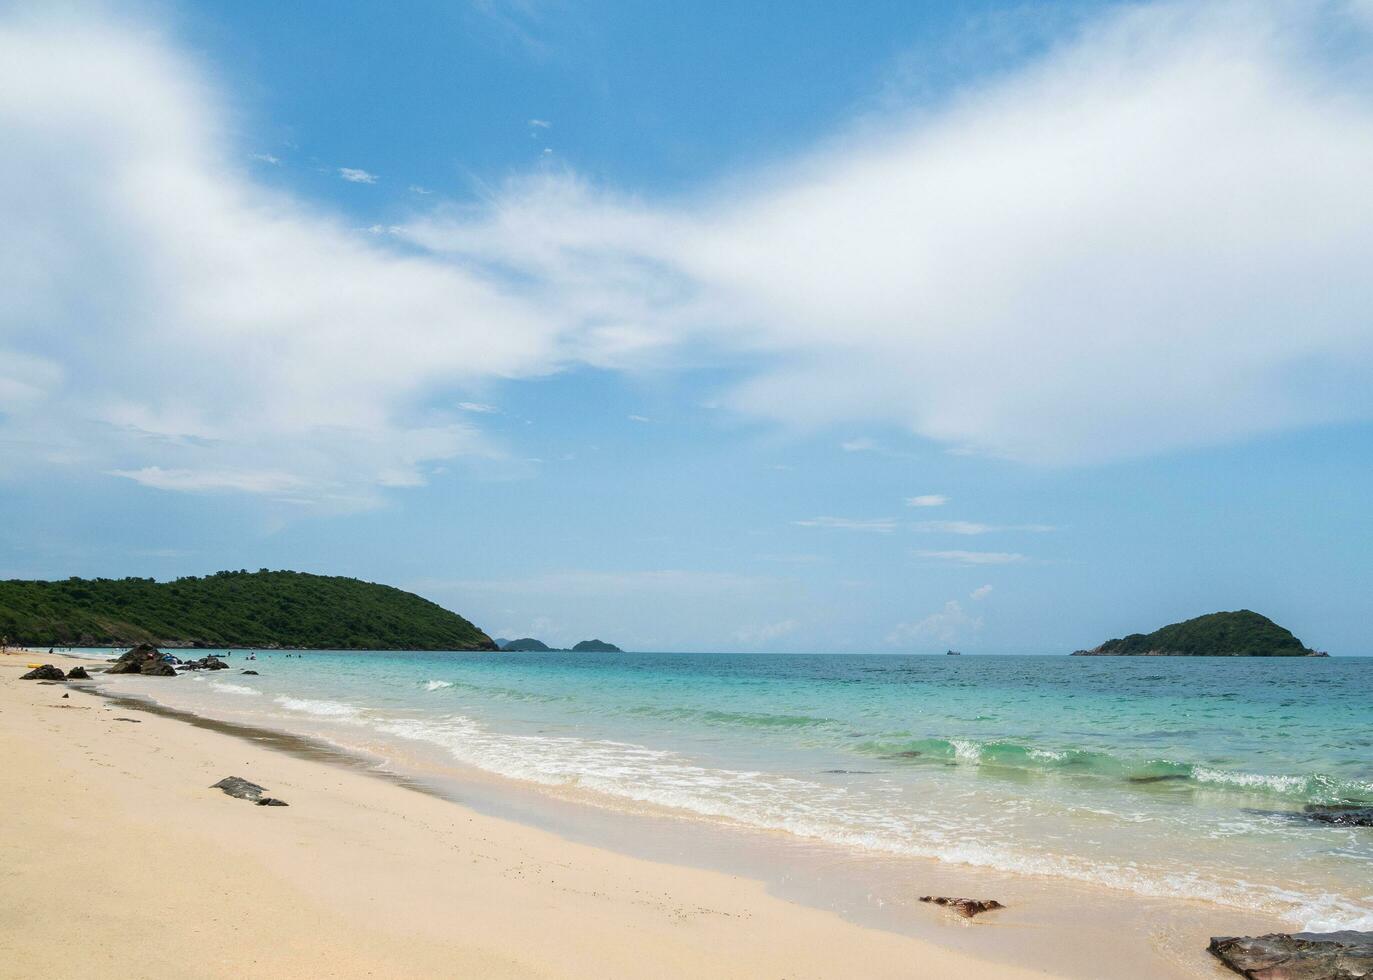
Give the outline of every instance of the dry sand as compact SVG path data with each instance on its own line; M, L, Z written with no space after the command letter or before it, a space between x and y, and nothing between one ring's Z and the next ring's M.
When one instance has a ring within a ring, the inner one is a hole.
M781 900L750 879L647 861L572 842L360 773L292 756L146 712L130 712L66 687L18 680L27 662L78 663L68 658L24 653L0 657L0 977L771 977L1040 978L1051 974L981 960L923 941L855 925L834 915ZM208 787L228 774L251 779L291 806L258 807Z

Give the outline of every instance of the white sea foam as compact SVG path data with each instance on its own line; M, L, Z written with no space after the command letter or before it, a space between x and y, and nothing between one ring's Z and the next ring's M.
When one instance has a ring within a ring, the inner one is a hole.
M1192 772L1192 776L1197 782L1230 785L1258 789L1264 789L1280 793L1293 793L1300 792L1306 788L1308 781L1306 777L1282 775L1270 775L1222 770L1196 766Z
M440 680L428 680L425 685L425 690L430 692L446 688L450 688L454 686L452 682Z
M1258 909L1301 922L1305 929L1373 928L1373 909L1324 892L1308 893L1245 881L1217 872L1150 867L1040 849L1015 839L996 839L996 819L987 817L977 838L969 839L965 821L951 814L876 805L877 792L864 801L846 789L777 773L709 768L673 752L616 741L497 733L466 717L453 716L443 720L391 719L377 722L375 728L387 734L441 746L462 762L500 775L549 786L587 791L613 805L614 799L658 806L835 844L1022 873L1051 876L1104 885L1151 897L1199 899L1236 907ZM954 741L956 757L972 761L982 755L978 742Z
M253 688L242 685L226 682L212 681L209 686L214 689L225 693L229 693L239 695L256 696L260 696L261 692Z
M287 709L321 717L344 718L356 718L360 713L360 709L353 705L333 701L279 696L273 700Z

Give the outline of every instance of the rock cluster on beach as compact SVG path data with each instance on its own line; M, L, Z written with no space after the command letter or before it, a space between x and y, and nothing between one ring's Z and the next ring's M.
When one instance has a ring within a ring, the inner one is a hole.
M228 669L229 665L214 655L209 655L198 660L190 660L182 662L179 665L182 670L217 670Z
M965 898L942 896L928 896L921 896L920 901L948 907L957 912L965 918L972 918L983 912L1004 908L1003 904L995 900L980 900Z
M1373 932L1340 931L1327 933L1270 934L1256 937L1213 937L1208 947L1209 951L1235 972L1252 980L1353 980L1373 976Z
M62 670L50 664L45 664L22 675L20 679L31 680L37 680L60 681L66 679L66 676Z
M140 643L115 660L106 672L110 674L142 674L152 676L172 676L176 673L173 667L164 660L157 648L148 643Z

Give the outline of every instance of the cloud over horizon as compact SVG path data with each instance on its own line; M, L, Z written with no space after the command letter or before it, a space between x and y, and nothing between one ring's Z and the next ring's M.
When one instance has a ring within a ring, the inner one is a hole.
M940 108L841 134L803 158L707 189L691 201L651 201L553 169L514 179L476 207L440 202L383 237L361 233L340 217L258 183L230 124L229 98L176 43L144 24L60 12L0 18L0 201L9 220L0 242L0 438L29 464L45 460L121 476L163 491L287 494L304 501L365 499L379 487L418 486L436 460L502 455L465 409L434 409L434 397L583 366L626 371L690 361L747 366L744 379L719 400L737 413L798 430L883 423L953 448L1036 463L1085 465L1373 416L1371 306L1373 108L1365 65L1322 61L1314 47L1323 28L1368 31L1338 5L1253 6L1155 4L1105 16L1027 67L969 89ZM925 556L983 565L1024 556L931 550ZM818 517L817 526L891 528ZM372 174L340 168L342 179L370 183Z

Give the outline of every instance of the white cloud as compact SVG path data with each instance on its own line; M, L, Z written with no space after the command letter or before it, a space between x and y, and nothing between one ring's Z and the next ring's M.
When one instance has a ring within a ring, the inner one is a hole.
M251 156L254 160L272 165L279 165L281 161L274 155L267 153L253 153Z
M568 597L609 599L649 594L680 596L739 595L773 587L777 581L771 578L724 572L666 569L662 570L610 571L570 570L535 574L524 578L421 582L419 587L428 590L468 593L491 593L505 595L530 595L538 597Z
M917 556L968 565L995 565L1021 563L1027 561L1026 555L1016 553L957 550L922 550L917 552Z
M756 626L742 628L734 633L734 637L742 644L749 646L755 646L764 645L793 633L798 629L799 625L793 618L780 621Z
M534 118L527 121L530 128L545 129L551 128L551 123L545 120Z
M995 525L959 520L914 522L911 526L914 531L925 533L944 533L960 535L978 535L1001 532L1023 532L1044 533L1054 530L1053 526L1043 524Z
M876 452L883 449L877 441L869 437L859 437L841 442L840 446L843 451L848 452Z
M347 182L373 184L378 180L377 176L362 169L346 167L339 167L338 172L339 176Z
M846 133L808 158L741 180L682 209L616 198L564 177L512 184L490 215L412 224L412 241L455 255L496 255L550 289L637 331L750 353L762 366L724 401L736 410L799 427L887 422L965 452L1053 463L1083 463L1219 443L1321 423L1373 418L1373 329L1363 312L1373 306L1373 183L1365 178L1373 150L1373 88L1365 62L1331 55L1321 37L1345 36L1350 50L1370 40L1338 4L1221 3L1132 5L1102 16L1038 61L951 98L944 107ZM850 440L849 450L872 449L868 440Z
M424 196L431 195L433 191L421 185L411 184L408 189L412 193Z
M1322 423L1373 419L1373 283L1366 266L1373 249L1373 90L1363 64L1316 42L1342 35L1346 51L1369 40L1342 4L1177 4L1135 5L1100 19L1035 63L953 97L941 108L845 132L801 161L728 181L682 206L619 196L548 168L509 184L478 207L437 206L390 236L369 236L335 215L254 181L248 151L232 139L226 101L201 70L149 25L56 9L0 16L0 387L0 437L33 459L61 459L95 472L290 473L303 496L355 499L377 485L413 486L436 460L499 456L476 431L429 408L486 381L535 377L580 364L620 371L695 361L746 364L746 381L718 399L724 407L791 426L894 426L959 450L1073 464L1216 443ZM2 366L13 355L52 367L42 384ZM850 451L881 448L860 438Z
M942 506L948 503L949 499L947 496L938 494L925 494L906 498L905 502L907 506L921 508Z
M839 517L824 516L803 520L799 520L792 522L797 526L861 531L883 533L889 533L896 529L898 523L890 518L867 519L855 519Z
M178 469L168 470L153 466L135 470L113 470L110 475L123 477L155 489L179 491L238 491L252 493L279 493L300 488L300 480L288 473L276 472Z
M932 641L942 644L954 642L967 634L981 629L983 623L981 617L970 615L957 600L949 600L939 612L933 613L915 622L898 624L887 636L888 644L904 646Z
M291 474L296 494L351 508L378 486L416 486L433 461L462 457L495 462L503 455L471 428L428 407L440 395L486 380L540 375L623 346L623 337L600 338L566 317L450 260L405 252L289 196L253 183L246 153L234 149L222 125L227 114L198 71L147 26L55 13L0 16L0 213L7 215L0 246L0 440L23 455L9 465L54 459L98 473L116 471L167 488L264 490L260 479L234 480L224 474Z
M650 418L642 415L634 414L627 415L628 420L640 423L650 423L654 420Z
M458 402L458 407L465 412L480 414L499 414L499 409L493 405L468 401Z
M985 598L993 592L993 585L986 584L977 588L971 592L969 598L975 601L979 601Z

